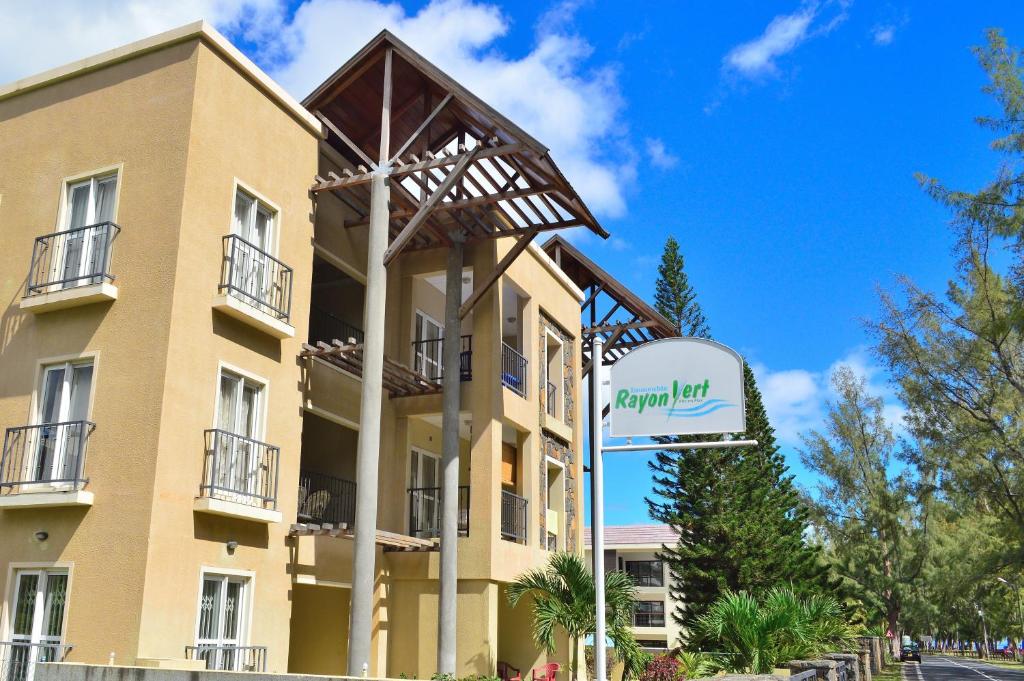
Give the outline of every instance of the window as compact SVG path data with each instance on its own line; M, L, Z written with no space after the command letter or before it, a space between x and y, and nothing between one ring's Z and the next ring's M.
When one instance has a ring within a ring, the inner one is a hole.
M546 411L549 416L564 420L563 373L564 366L562 341L549 332L546 335L544 372L545 376L544 386L546 386L545 401Z
M638 627L665 627L664 610L664 601L638 601L634 611L633 626Z
M251 379L223 369L220 374L217 416L217 436L215 442L217 463L214 484L219 490L218 496L234 501L245 502L260 494L266 482L263 478L264 465L263 458L264 446L261 441L263 385Z
M37 405L34 456L28 458L31 471L27 471L26 481L71 481L77 479L87 434L90 398L94 367L91 360L77 362L64 362L44 367Z
M554 460L548 458L546 466L546 515L547 549L554 552L565 548L565 524L566 520L565 505L565 472L563 466Z
M441 352L443 333L442 325L421 311L417 310L415 316L414 339L414 371L419 373L433 380L440 378L442 374L441 369L442 365Z
M667 640L636 639L636 643L642 648L649 649L667 649Z
M246 652L240 648L245 647L249 592L249 577L207 573L203 575L199 604L196 642L197 658L206 660L208 669L216 670L242 671L245 665Z
M240 239L228 252L230 263L230 289L242 294L243 298L256 305L279 301L275 288L277 284L277 262L270 253L274 250L274 227L276 212L242 189L236 189L232 233Z
M114 230L111 225L114 218L114 210L116 199L117 173L89 178L67 184L64 211L63 238L55 238L51 246L56 252L50 256L50 280L56 288L68 288L100 282L107 268Z
M432 537L439 535L440 519L440 457L413 448L410 452L409 486L410 494L410 533L414 536Z
M660 560L647 560L643 561L625 561L625 570L630 577L632 577L637 586L646 587L659 587L664 586L664 575L663 562Z
M15 571L13 599L10 660L5 663L5 681L30 681L33 675L35 662L60 661L63 657L64 617L67 599L68 573L65 569L34 569Z

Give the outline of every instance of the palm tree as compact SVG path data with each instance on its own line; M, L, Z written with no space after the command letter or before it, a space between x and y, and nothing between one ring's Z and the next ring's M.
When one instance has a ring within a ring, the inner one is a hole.
M559 552L551 555L545 568L531 570L519 576L507 589L507 598L513 608L526 596L533 596L533 639L550 654L555 651L555 635L559 626L567 633L572 651L570 668L574 678L577 674L579 642L596 631L596 592L594 580L581 557L573 553ZM633 637L630 627L637 597L636 587L629 575L620 571L610 571L605 576L606 627L617 656L626 663L625 677L637 677L644 667L645 656Z
M748 593L727 591L713 603L706 614L697 620L696 627L699 634L727 656L724 666L730 671L764 674L771 673L775 667L794 659L804 659L817 656L831 649L844 649L852 646L855 630L847 622L840 604L830 596L812 596L801 598L788 588L776 588L769 591L760 603Z

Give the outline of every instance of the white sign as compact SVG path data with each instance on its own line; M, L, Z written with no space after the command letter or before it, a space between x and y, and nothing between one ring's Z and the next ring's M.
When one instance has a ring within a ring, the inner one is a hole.
M651 342L636 348L617 361L610 369L610 436L617 437L660 435L685 435L745 432L745 415L743 361L739 354L724 345L702 338L669 338Z

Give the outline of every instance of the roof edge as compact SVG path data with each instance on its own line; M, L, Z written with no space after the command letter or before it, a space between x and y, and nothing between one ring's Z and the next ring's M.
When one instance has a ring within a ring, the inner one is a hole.
M531 241L527 249L550 274L570 293L581 303L586 299L586 295L550 257L539 245Z
M199 39L213 49L250 79L262 91L311 132L322 137L324 133L322 124L307 110L209 23L203 19L188 24L23 78L0 86L0 101L88 73L190 40Z

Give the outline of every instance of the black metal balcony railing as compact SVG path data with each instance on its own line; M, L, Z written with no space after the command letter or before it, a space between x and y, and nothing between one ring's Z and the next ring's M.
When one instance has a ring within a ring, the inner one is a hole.
M185 647L185 658L192 660L205 660L208 670L251 672L266 672L267 646L251 646L201 644Z
M350 338L360 345L364 340L364 335L362 330L331 313L316 307L311 307L310 314L308 341L313 345L319 340L329 344L336 339L346 344Z
M408 489L409 503L409 521L410 535L418 537L436 537L440 535L441 517L441 487L421 487ZM468 536L469 530L469 486L459 486L458 513L458 535L463 536Z
M33 643L17 641L5 641L0 643L0 681L32 681L35 664L45 662L63 662L74 646L55 643Z
M527 361L524 356L503 341L502 346L502 370L501 377L502 385L510 389L521 396L525 397L527 388Z
M501 503L501 538L519 543L527 543L528 500L506 490L502 490Z
M419 373L434 381L440 380L443 375L443 361L442 348L443 338L416 341L412 343L414 354L414 371ZM472 335L462 335L461 339L460 356L460 381L472 381Z
M285 322L289 320L292 288L292 269L266 252L234 234L223 236L223 259L221 279L217 290L222 293L226 292L264 313Z
M109 270L114 239L121 229L114 222L103 222L96 224L36 237L27 285L26 295L31 296L46 292L115 280Z
M279 448L253 439L218 429L205 430L206 446L203 480L200 488L201 496L221 499L257 507L276 509L278 478Z
M625 571L633 580L636 585L642 587L660 587L664 586L664 570L663 561L659 560L649 560L645 561L625 561Z
M83 489L88 481L84 476L84 468L88 438L96 424L86 421L70 421L12 428L6 430L0 466L0 494L10 494L26 491L30 488L50 486L73 489Z
M546 412L550 417L555 417L557 413L556 407L557 391L557 386L553 383L547 380L546 385L546 397L545 404Z
M300 522L310 522L320 524L344 525L350 528L354 527L356 496L356 484L351 481L326 475L318 472L301 470L299 480L298 509L297 517Z

